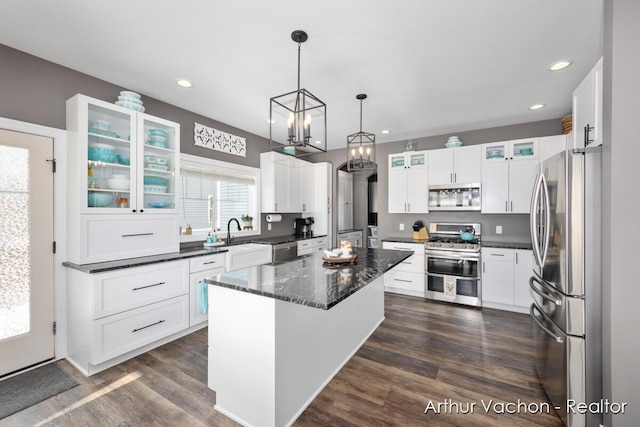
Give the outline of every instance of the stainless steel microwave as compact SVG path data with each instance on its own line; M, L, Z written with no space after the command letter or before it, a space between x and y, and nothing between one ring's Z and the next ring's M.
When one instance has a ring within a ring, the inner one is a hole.
M481 183L473 183L471 184L462 184L430 185L428 188L428 207L429 211L481 211Z

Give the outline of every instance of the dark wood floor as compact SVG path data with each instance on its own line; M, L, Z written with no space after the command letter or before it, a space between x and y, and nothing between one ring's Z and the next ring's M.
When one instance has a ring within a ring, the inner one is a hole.
M494 310L480 310L391 294L386 295L386 320L298 419L295 426L536 426L563 426L557 415L536 413L500 414L494 410L486 411L483 406L492 400L499 412L501 405L518 402L540 404L549 403L534 373L531 345L531 325L528 316ZM56 362L81 385L1 421L0 426L184 426L233 426L237 424L213 410L216 394L207 387L207 330L204 329L88 378L79 373L66 361ZM458 414L440 405L442 413L436 414L434 410L425 411L430 401L434 408L450 399L458 405ZM475 403L473 413L464 414L470 407L469 403Z

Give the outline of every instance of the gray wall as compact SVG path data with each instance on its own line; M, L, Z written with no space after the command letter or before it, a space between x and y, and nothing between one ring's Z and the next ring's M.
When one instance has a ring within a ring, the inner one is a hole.
M66 129L66 100L79 93L109 102L115 101L120 91L126 89L136 91L136 88L124 88L11 48L0 44L0 116L16 120L62 129ZM181 124L181 152L222 161L256 167L260 167L260 153L269 150L269 140L242 130L146 96L142 93L146 113L176 122ZM194 121L247 139L247 157L235 156L195 146L193 142ZM267 229L264 215L261 215L262 227L262 235L267 237L293 233L293 220L275 224L270 232Z
M637 0L606 0L604 14L604 95L603 198L603 272L602 276L603 294L603 363L604 397L614 402L628 402L626 414L605 415L605 425L619 427L640 425L640 366L640 345L637 314L640 297L640 282L637 269L639 252L637 246L640 239L640 224L638 220L640 209L640 199L637 195L640 172L638 165L640 154L637 125L640 109L637 104L640 97L640 57L638 53L640 4Z
M495 240L515 242L529 242L528 215L524 214L506 215L455 212L441 212L425 214L388 214L388 155L404 151L404 140L376 145L376 159L378 166L378 233L381 238L392 237L412 237L411 225L417 220L422 220L425 224L429 222L463 222L468 221L482 224L483 238L487 240ZM456 133L466 146L496 141L561 134L561 123L560 119L550 120ZM364 176L356 175L354 182L354 228L367 228L367 183ZM323 161L332 162L335 171L346 162L346 149L339 149L311 156L311 161ZM423 150L443 148L450 134L417 139L416 150ZM498 224L503 227L503 234L495 235L495 228ZM337 200L337 178L334 182L334 200ZM334 234L337 226L337 214L334 218ZM398 231L401 223L405 226L405 231Z

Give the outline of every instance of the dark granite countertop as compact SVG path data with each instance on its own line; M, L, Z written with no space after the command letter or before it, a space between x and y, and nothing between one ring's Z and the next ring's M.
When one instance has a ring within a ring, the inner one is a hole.
M495 248L516 249L532 250L532 246L531 242L503 242L489 241L481 240L481 247Z
M68 262L63 262L63 266L87 273L92 274L105 272L120 269L136 267L152 264L174 261L183 259L220 253L224 253L228 251L228 247L210 248L204 249L201 244L198 248L189 249L178 252L142 257L111 261L80 265Z
M112 261L80 265L68 262L62 263L66 267L92 274L126 268L136 267L145 265L172 261L189 258L227 252L229 246L223 246L208 248L203 248L202 242L197 242L196 244L185 246L178 252ZM326 235L317 235L305 237L300 237L292 235L266 238L258 238L243 240L234 240L230 246L252 243L272 244L272 245L310 239L315 238L326 237Z
M327 265L322 258L322 254L316 253L280 264L267 264L226 273L204 279L206 283L313 307L327 310L368 284L413 254L413 251L401 251L378 249L353 249L358 256L354 264Z

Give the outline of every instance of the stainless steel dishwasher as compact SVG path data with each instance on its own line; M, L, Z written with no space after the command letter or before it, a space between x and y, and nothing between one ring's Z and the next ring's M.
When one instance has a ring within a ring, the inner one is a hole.
M272 263L281 262L291 260L297 258L297 243L296 241L273 245L272 252Z

